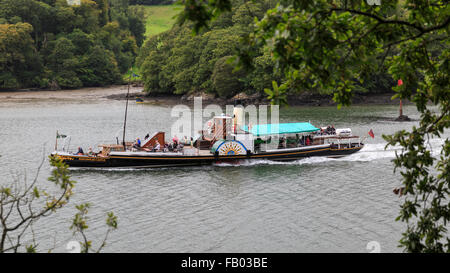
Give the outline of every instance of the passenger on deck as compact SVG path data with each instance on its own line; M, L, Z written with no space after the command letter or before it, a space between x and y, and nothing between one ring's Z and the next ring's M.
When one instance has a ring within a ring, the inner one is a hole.
M90 156L94 156L95 154L93 151L92 147L89 147L88 151L88 155Z
M261 145L263 142L263 141L259 136L254 142L255 151L258 152L262 151L261 150Z
M305 145L304 136L301 136L300 140L299 138L299 146L304 146Z
M335 135L336 134L336 130L334 126L335 125L332 125L331 130L331 134Z
M283 137L281 137L279 141L278 149L284 148L286 147L285 138Z
M172 142L176 145L178 145L179 144L179 140L177 136L175 134L172 140Z
M78 151L77 151L76 155L84 155L84 152L82 148L80 147L78 147Z
M161 145L160 147L160 143L156 140L155 145L153 149L154 152L156 152L160 151Z
M180 143L180 145L179 143L176 147L176 151L182 151L182 150L184 146L184 145Z
M306 136L306 146L308 146L312 143L311 142L309 135L307 138Z
M141 142L139 138L138 137L133 145L133 148L140 149L141 145Z

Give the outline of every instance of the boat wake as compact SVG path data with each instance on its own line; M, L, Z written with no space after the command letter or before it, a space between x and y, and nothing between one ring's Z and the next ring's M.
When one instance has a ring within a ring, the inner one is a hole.
M218 163L213 165L221 167L238 166L244 166L267 165L312 165L320 163L329 162L346 162L350 161L357 162L359 161L364 162L385 159L395 158L395 151L399 151L402 149L395 147L390 147L385 151L385 144L366 144L365 147L358 152L350 155L338 158L322 157L310 157L293 161L283 161L259 160L244 160L237 163Z
M386 143L379 143L375 144L365 144L364 148L358 152L350 155L338 158L322 157L310 157L298 160L285 162L281 161L261 160L244 160L237 163L219 163L213 165L215 166L223 167L238 166L245 166L268 165L312 165L327 162L368 162L380 160L389 160L395 158L396 153L402 153L402 148L399 146L390 146L385 150ZM434 139L430 141L432 148L432 155L436 157L440 154L440 147L443 143L443 139Z

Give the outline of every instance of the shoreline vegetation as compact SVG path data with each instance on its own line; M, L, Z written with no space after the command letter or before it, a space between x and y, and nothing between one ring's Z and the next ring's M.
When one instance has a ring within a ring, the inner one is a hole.
M225 99L227 98L214 97L210 94L206 94L202 93L186 95L148 94L143 91L141 92L130 92L130 98L141 97L145 102L152 103L159 103L171 105L173 104L184 103L188 104L192 103L195 97L202 97L205 104L211 104L228 105L240 102L245 105L254 104L256 105L265 104L269 105L270 103L266 96L257 94L253 95L239 94L231 98ZM321 95L310 92L306 92L304 93L287 96L291 106L336 106L337 104L332 100L332 96ZM396 99L392 100L392 96L396 93L373 94L368 93L364 94L359 94L355 95L352 105L398 105L400 100ZM104 97L108 99L119 100L126 100L126 94L112 94ZM403 104L409 105L412 102L404 101Z
M34 78L40 83L43 78L46 84L30 84L28 88L16 84L0 86L0 93L12 90L19 92L50 92L52 97L58 97L57 92L78 94L76 90L102 90L125 83L129 80L131 72L129 68L141 77L131 79L134 86L142 86L145 93L138 96L152 97L151 101L188 102L195 96L202 95L205 101L224 104L233 103L238 100L253 104L269 103L265 90L279 80L267 50L261 49L258 65L255 71L248 74L234 74L228 62L240 37L252 31L251 23L254 13L261 17L272 4L263 0L258 0L250 14L247 6L242 3L232 11L221 16L210 31L200 36L192 36L192 26L188 25L171 27L176 20L173 16L181 11L183 6L174 4L164 5L141 5L156 2L150 1L130 1L127 5L116 1L108 8L104 5L105 1L96 1L95 5L83 7L91 11L100 10L104 13L111 12L113 16L100 16L88 17L77 8L64 7L84 18L98 19L89 30L80 30L74 25L68 25L68 33L74 32L68 36L68 47L58 47L52 43L37 43L43 54L43 61L49 56L58 56L57 60L69 59L74 62L60 61L61 65L55 65L51 71L62 71L73 74L60 76L56 82L51 79L57 79L53 72L47 75L36 74ZM385 75L375 74L365 85L360 87L354 98L354 104L393 104L399 103L390 99L394 93L390 91L393 81ZM335 105L330 96L314 90L299 93L292 90L286 90L291 105L308 105L312 106ZM106 52L111 52L109 59L114 65L115 80L102 81L111 74L96 65L102 63L108 66L109 62L95 61L95 69L91 70L93 63L85 69L86 63L80 63L79 59L86 61L95 55L84 56L83 52L91 47L97 43ZM129 44L120 44L113 36L120 33L131 39ZM49 12L59 12L59 6L45 5ZM105 96L115 99L125 98L125 95L113 93ZM126 58L122 58L125 52L133 52ZM15 21L8 17L10 26ZM28 21L27 17L23 15L22 21ZM52 36L57 44L59 38ZM70 56L66 56L68 51L73 51ZM57 34L63 30L53 30ZM74 67L64 67L70 63ZM40 41L46 37L43 33ZM69 77L75 81L66 81ZM90 81L91 77L99 81Z
M0 100L4 102L7 101L61 99L88 100L125 100L127 92L127 85L113 85L105 87L91 87L76 89L55 90L35 89L5 90L0 91ZM130 103L137 97L143 98L145 103L171 105L183 103L190 104L195 96L203 96L203 102L209 104L213 103L222 105L231 104L240 101L245 104L271 104L264 95L253 95L239 94L232 98L227 99L217 98L209 94L202 93L187 95L155 94L147 94L140 85L130 85ZM335 106L331 96L321 95L309 92L305 92L300 94L292 95L289 99L291 106ZM366 93L364 94L356 94L353 100L353 105L398 105L399 99L391 99L395 93L385 93L379 94ZM411 104L408 100L403 104Z
M79 5L70 5L64 1L44 0L2 0L0 7L0 61L0 88L5 90L29 88L35 88L56 90L98 86L106 86L124 83L122 77L134 63L140 47L144 41L145 25L142 8L130 6L126 0L82 0Z
M170 1L144 1L138 0L123 5L115 1L108 10L114 12L115 16L96 23L101 26L105 24L102 28L94 27L92 32L104 29L108 23L123 22L118 25L126 31L135 31L134 18L139 17L142 21L139 30L140 35L145 32L144 36L136 35L133 58L137 57L136 63L130 67L130 62L121 69L121 80L102 84L97 87L87 86L66 86L54 85L35 86L31 88L11 88L0 89L0 99L10 99L14 100L29 99L107 99L122 100L126 99L126 85L122 85L130 79L132 71L142 77L132 79L131 100L138 96L144 99L146 103L174 104L191 102L195 96L202 96L205 103L234 104L239 101L245 104L269 104L264 88L270 87L272 81L278 79L273 69L273 63L268 60L266 51L262 52L264 61L264 69L250 75L234 75L224 61L220 73L213 69L224 56L232 56L231 50L240 36L251 31L250 24L253 12L248 14L248 7L237 1L239 7L220 17L210 32L204 33L202 37L193 36L189 25L172 27L175 21L174 15L180 12L183 6L174 4ZM354 105L375 104L399 104L399 99L392 100L393 92L387 87L392 82L377 74L372 82L355 94L353 101ZM295 106L337 106L331 95L321 94L321 92L304 90L304 92L286 92L289 104ZM191 65L180 70L170 69L171 73L163 70L172 66L167 65L156 71L149 71L149 67L154 67L180 56L185 64L188 55L196 60L194 63L202 63L202 68L194 69L204 74L199 78L190 72ZM260 18L272 5L268 2L260 0L254 7ZM156 49L159 53L157 59L166 56L157 63L149 65L146 61L153 60L155 56L151 54ZM201 54L186 50L186 46L194 48L196 44L201 45ZM197 79L197 83L178 79L188 71L189 79ZM102 10L104 1L96 1L98 4L89 8ZM165 54L167 50L178 52L174 56ZM173 47L180 38L183 43ZM172 81L171 72L178 80ZM214 52L212 59L208 56L209 52ZM74 53L73 58L81 57ZM231 31L233 35L229 36L227 31ZM200 43L206 38L206 44ZM225 39L226 43L217 43Z

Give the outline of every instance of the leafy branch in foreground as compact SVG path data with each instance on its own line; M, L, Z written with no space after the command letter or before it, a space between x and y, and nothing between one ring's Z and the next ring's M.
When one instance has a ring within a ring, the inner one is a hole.
M88 218L87 216L90 205L89 203L83 203L85 204L77 205L76 207L78 211L75 215L72 221L72 225L70 228L74 230L74 234L78 233L82 236L83 240L81 243L81 253L88 253L92 248L92 241L88 240L86 235L86 231L88 228L87 222ZM112 211L107 214L106 224L108 227L107 231L103 240L98 248L95 252L100 252L106 244L107 239L110 232L117 229L117 218Z
M55 168L48 180L54 183L59 191L58 194L52 195L43 190L39 189L36 184L40 170L44 162L42 162L39 167L36 175L30 185L27 185L27 181L20 182L18 177L12 187L0 186L0 221L1 225L0 252L18 252L19 248L23 246L22 239L27 233L31 231L33 223L43 217L47 217L59 209L66 205L73 193L72 192L75 182L70 179L67 167L63 163L50 157L50 162ZM34 241L29 245L25 245L27 251L34 251L38 245ZM37 200L42 200L44 206L35 204Z
M73 190L75 183L71 178L69 173L68 166L54 157L49 156L50 164L54 167L48 180L54 184L55 188L54 193L50 193L38 187L37 183L40 170L44 162L42 161L32 182L28 184L26 178L22 180L17 177L11 186L0 186L0 253L11 252L36 252L38 249L38 244L35 239L35 232L33 228L33 224L43 217L48 217L60 209L66 206L73 194ZM112 213L108 213L107 224L110 228L107 232L106 236L97 252L101 250L105 244L108 235L110 231L117 228L117 218ZM85 215L81 214L81 220L85 219ZM83 206L76 206L80 210ZM83 234L87 226L81 231Z
M255 21L255 30L245 38L236 56L240 66L252 67L258 48L264 47L270 51L273 59L284 78L281 86L299 90L316 90L333 95L339 107L350 104L357 85L370 79L374 73L387 70L394 80L402 79L405 84L392 88L397 93L393 98L412 100L420 114L419 125L412 128L410 132L403 130L391 136L383 136L389 145L400 145L402 150L393 161L396 170L400 172L404 189L404 202L400 209L400 216L396 219L408 223L400 243L407 252L450 252L450 240L447 227L450 219L450 146L448 137L444 139L444 133L450 126L450 6L446 0L408 0L382 1L380 6L369 5L367 1L327 0L284 0L275 8L267 11L263 19ZM217 17L218 10L226 12L233 0L217 1L184 1L186 8L179 18L193 21L195 31L208 26L208 21ZM443 142L439 147L431 147L432 139ZM276 102L277 90L267 92Z

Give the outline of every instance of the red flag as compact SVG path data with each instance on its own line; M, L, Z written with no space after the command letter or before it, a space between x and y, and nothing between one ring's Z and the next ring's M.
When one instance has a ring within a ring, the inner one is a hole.
M373 138L374 138L374 134L372 129L369 129L371 130L367 133Z
M402 79L399 79L398 82L398 86L404 85L403 84L403 83Z

